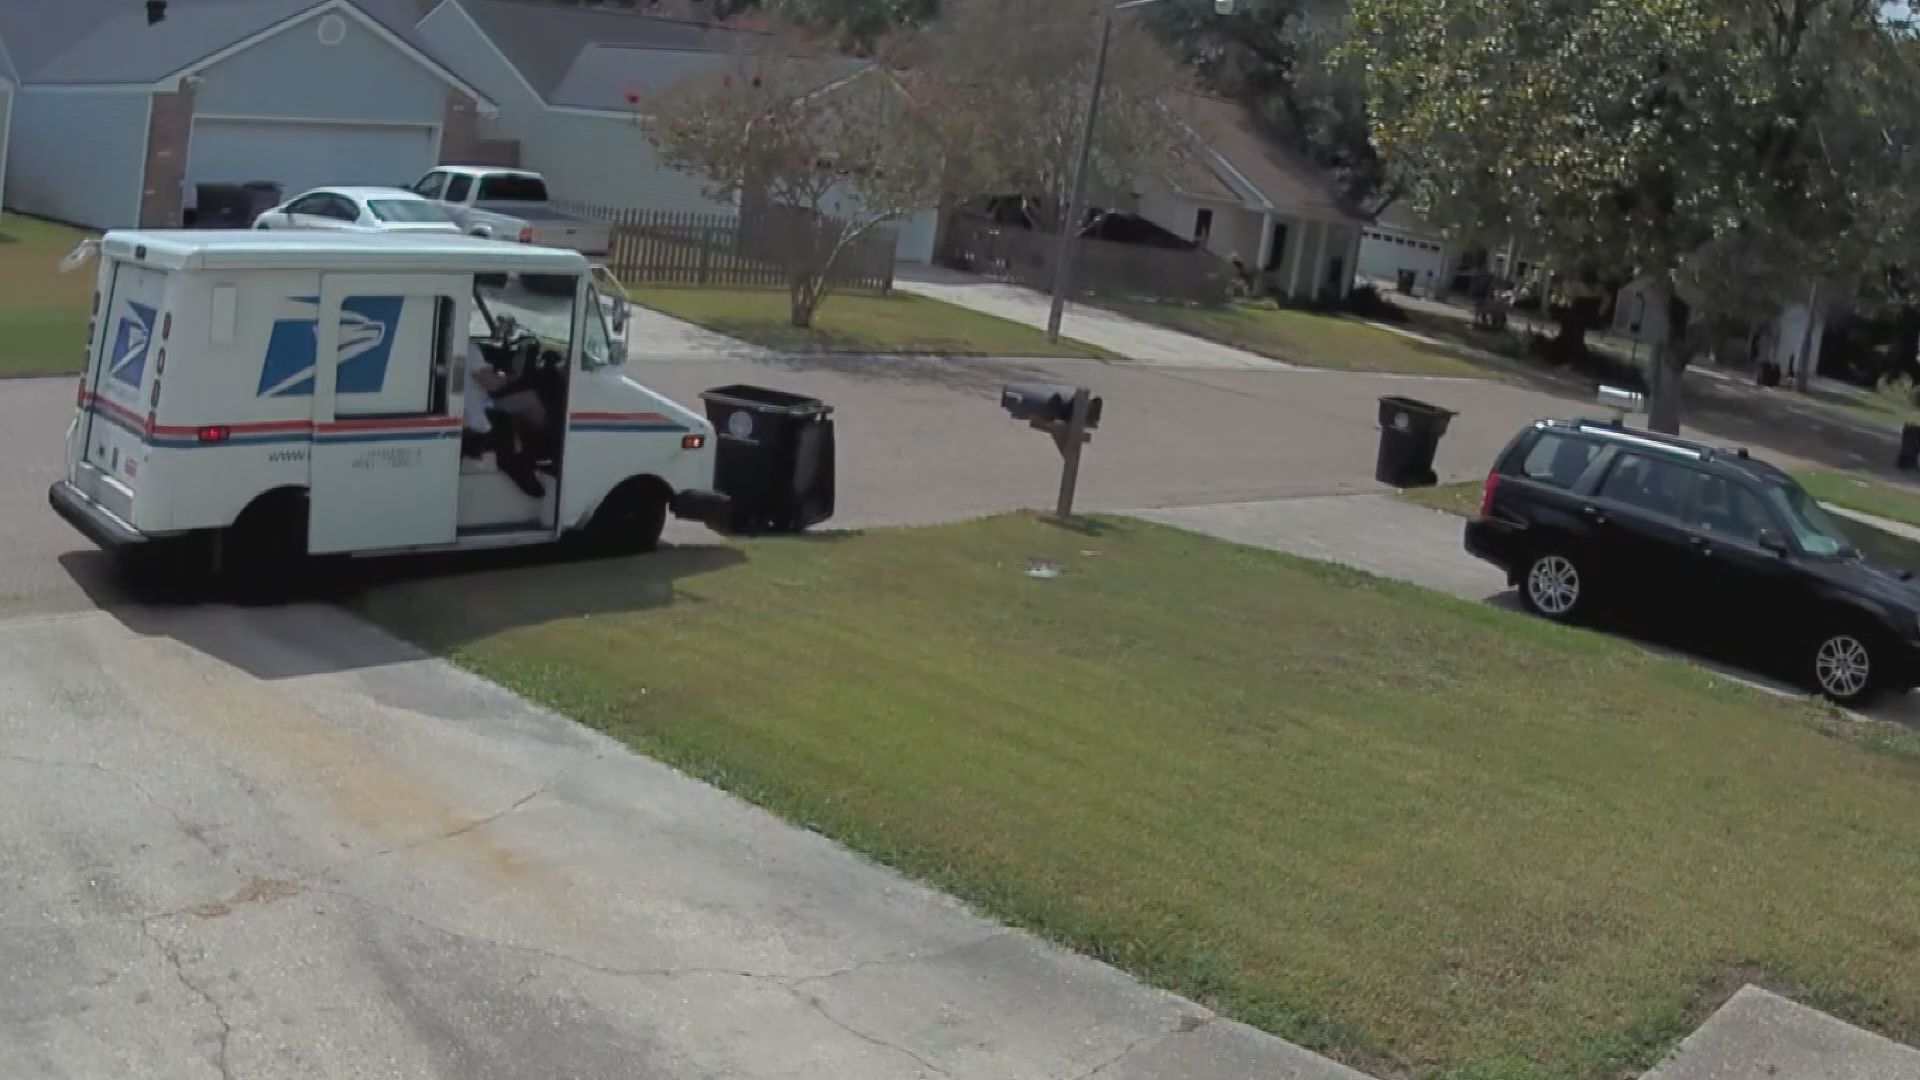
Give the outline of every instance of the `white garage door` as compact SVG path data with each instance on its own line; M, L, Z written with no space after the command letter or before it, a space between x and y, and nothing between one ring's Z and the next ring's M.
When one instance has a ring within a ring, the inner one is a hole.
M410 185L435 165L434 130L428 127L263 122L196 119L189 152L186 200L192 206L197 183L241 183L258 180L279 182L288 196L313 187L333 185Z
M1398 270L1415 271L1417 284L1424 289L1429 283L1429 272L1437 279L1442 270L1443 251L1441 243L1382 230L1364 229L1359 257L1358 274L1391 282L1396 280Z
M925 264L932 262L938 219L938 210L926 209L913 213L897 223L896 261L904 263Z

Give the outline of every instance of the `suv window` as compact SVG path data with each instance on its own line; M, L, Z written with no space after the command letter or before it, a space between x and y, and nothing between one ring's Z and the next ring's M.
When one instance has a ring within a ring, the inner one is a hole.
M445 200L454 203L462 203L466 201L472 184L472 177L465 175L453 175L449 181Z
M1701 473L1697 470L1674 462L1634 453L1623 453L1616 457L1597 494L1601 497L1666 517L1680 519L1686 506L1690 487Z
M1572 488L1602 449L1600 444L1592 440L1550 430L1542 430L1519 465L1519 472L1528 479L1560 488Z
M1696 492L1690 523L1695 527L1719 537L1757 544L1761 531L1776 527L1771 515L1760 498L1744 485L1720 476L1708 474L1701 477Z

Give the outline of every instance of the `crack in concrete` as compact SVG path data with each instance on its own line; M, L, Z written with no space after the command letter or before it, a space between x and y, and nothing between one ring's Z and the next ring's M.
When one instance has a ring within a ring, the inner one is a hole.
M804 1003L825 1020L856 1038L871 1045L894 1051L912 1059L923 1068L939 1076L951 1078L953 1074L907 1046L861 1030L833 1015L821 1000L794 987L781 984L792 996Z
M225 855L207 839L203 826L192 823L176 808L156 796L133 774L97 761L77 761L42 758L12 753L0 754L0 760L35 766L97 772L103 776L120 780L126 784L152 806L172 818L177 828L217 860L225 864Z
M1070 1076L1065 1080L1089 1080L1111 1068L1138 1052L1167 1039L1199 1030L1213 1021L1213 1016L1196 1017L1184 1014L1174 1028L1141 1036L1128 1043L1116 1053L1088 1069Z
M457 838L490 826L521 809L547 793L569 774L604 760L605 755L597 755L558 769L532 789L502 808L447 830L374 851L335 867L301 876L305 879L322 878L396 854L401 854Z
M192 980L186 972L184 963L176 948L168 944L153 932L151 924L154 919L141 921L141 931L170 964L177 980L190 994L204 1002L220 1027L220 1036L216 1054L210 1063L223 1080L233 1080L229 1057L234 1028L219 1001L208 990Z

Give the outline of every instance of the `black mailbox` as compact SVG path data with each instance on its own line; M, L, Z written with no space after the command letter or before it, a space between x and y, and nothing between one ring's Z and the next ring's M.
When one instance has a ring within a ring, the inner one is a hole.
M1001 406L1014 419L1046 423L1053 422L1065 423L1071 420L1074 395L1079 388L1069 384L1042 382L1015 382L1004 385L1001 396ZM1090 395L1084 427L1090 429L1098 426L1104 399Z

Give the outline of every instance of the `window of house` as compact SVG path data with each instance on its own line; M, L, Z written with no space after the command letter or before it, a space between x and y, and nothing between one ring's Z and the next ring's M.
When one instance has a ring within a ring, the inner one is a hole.
M1213 219L1213 211L1209 209L1201 209L1196 212L1193 240L1197 245L1204 245L1209 238Z

